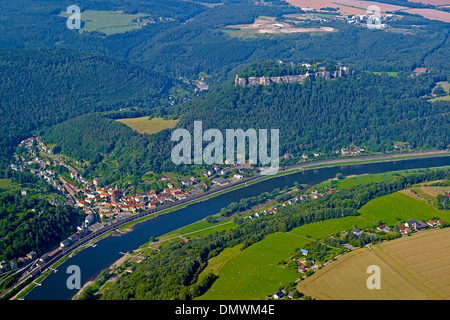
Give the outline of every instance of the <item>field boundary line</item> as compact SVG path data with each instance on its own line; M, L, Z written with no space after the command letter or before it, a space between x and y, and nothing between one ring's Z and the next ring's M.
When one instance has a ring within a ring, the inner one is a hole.
M409 284L409 285L417 290L430 300L434 300L423 291L412 283L406 278L397 270L390 264L373 250L370 246L370 244L369 244L364 247L366 247L373 253L374 253L376 257L377 257L382 261L390 268L399 276Z

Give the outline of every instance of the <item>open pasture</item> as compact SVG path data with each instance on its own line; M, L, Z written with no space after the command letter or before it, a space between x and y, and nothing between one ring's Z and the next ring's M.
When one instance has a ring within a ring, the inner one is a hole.
M240 252L236 252L234 257L227 256L228 259L225 265L221 267L218 278L207 292L202 296L197 299L204 300L244 300L251 299L260 300L275 292L281 284L294 281L299 277L299 273L295 270L290 270L283 267L277 266L277 263L289 257L294 252L296 248L300 248L310 240L286 233L275 233L269 235L264 239ZM217 259L222 259L221 255L226 255L230 252L223 251Z

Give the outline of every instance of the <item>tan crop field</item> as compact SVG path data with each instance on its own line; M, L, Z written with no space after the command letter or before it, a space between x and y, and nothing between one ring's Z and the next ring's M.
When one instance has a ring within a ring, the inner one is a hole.
M318 10L325 7L330 7L337 8L340 13L349 15L358 14L367 14L367 10L369 6L374 5L380 8L380 14L383 15L387 12L403 11L408 13L420 15L428 19L450 22L450 13L432 9L414 9L401 6L382 3L374 1L352 0L287 0L287 2L294 6L302 8L309 8ZM447 0L428 0L429 2L450 2ZM426 3L427 0L420 1Z
M323 268L310 277L299 283L298 290L317 299L338 299L361 300L370 299L385 300L450 299L450 228L422 232L409 237L405 237L372 246L372 250L365 248L359 249L347 254ZM367 289L366 282L369 276L366 272L369 265L379 265L381 272L381 289Z
M380 8L381 14L387 11L393 11L397 10L408 9L406 7L388 4L373 1L351 0L287 0L288 3L297 7L305 8L309 8L318 10L325 7L329 7L338 8L340 13L351 14L367 14L367 8L372 5L376 5Z
M149 119L148 115L143 117L134 118L118 119L117 121L121 122L136 131L140 133L144 133L151 134L156 133L165 129L170 129L175 127L178 121L179 120L165 120L161 118L155 118Z
M407 12L411 14L417 14L422 16L425 18L432 20L436 20L445 22L450 23L450 13L433 9L421 9L423 8L417 9L416 8L412 9L403 10L401 11Z

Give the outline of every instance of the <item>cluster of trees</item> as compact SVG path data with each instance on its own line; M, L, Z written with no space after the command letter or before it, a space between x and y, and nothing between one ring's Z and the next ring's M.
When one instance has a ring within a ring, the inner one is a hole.
M332 237L324 239L324 243L335 247L339 247L342 245L347 243L354 247L361 247L369 243L373 243L379 241L380 237L375 234L370 234L363 232L360 237L356 236L353 232L349 231L341 238L339 234L336 234Z
M50 204L49 200L49 193L44 196L39 193L35 194L28 192L27 196L22 196L16 188L9 190L3 190L0 194L0 260L17 258L23 256L32 251L42 254L56 245L62 240L76 231L76 226L81 225L84 220L85 215L82 210L68 206L63 203L58 203Z
M228 217L236 213L242 212L251 208L259 204L267 203L267 201L275 199L277 203L290 199L293 196L286 192L287 188L280 190L278 187L270 192L266 192L262 193L257 196L247 198L243 198L238 202L233 202L229 204L227 208L221 208L220 215L224 217ZM237 222L240 223L243 221L238 218Z
M146 260L137 265L133 265L133 273L125 274L110 288L106 291L102 298L107 300L134 299L161 299L165 300L174 299L189 299L198 296L201 292L192 289L197 284L198 276L207 265L209 259L219 254L224 248L242 244L242 250L271 233L278 232L286 232L294 228L305 224L352 215L358 215L357 210L371 199L403 189L414 183L448 178L450 173L449 169L439 169L410 175L405 177L401 176L391 181L372 183L351 188L310 201L306 201L283 208L275 215L265 217L244 223L232 229L193 239L186 243L180 241L163 247Z
M331 249L330 247L324 244L319 241L312 241L308 243L303 247L308 251L308 257L313 259L316 263L320 264L321 263L326 262L328 253ZM296 250L295 254L294 252L294 257L298 259L302 257L304 255L299 251L301 250ZM306 261L305 264L307 267L311 267L312 265L311 261Z
M436 205L438 209L443 210L450 210L450 198L447 194L441 195L440 193L437 197L436 201Z
M193 174L190 167L185 165L176 166L171 160L171 149L175 144L170 141L170 130L165 130L152 135L138 133L124 124L100 115L102 114L91 114L71 119L52 128L42 138L46 143L56 144L61 148L61 152L75 159L88 161L89 165L83 174L86 178L101 177L106 184L119 181L123 178L127 178L132 181L138 183L143 175L150 170L156 173L167 172L181 172Z

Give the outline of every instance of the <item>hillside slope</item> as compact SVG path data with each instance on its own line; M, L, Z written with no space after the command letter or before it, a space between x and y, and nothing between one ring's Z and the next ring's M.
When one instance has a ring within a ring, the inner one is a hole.
M3 151L12 149L22 139L30 136L40 129L51 126L66 120L86 113L110 110L133 106L144 107L148 108L161 101L174 82L155 72L123 62L116 61L112 59L93 55L64 50L35 50L5 49L0 51L0 109L2 113L0 120L0 132L1 140L0 145Z

